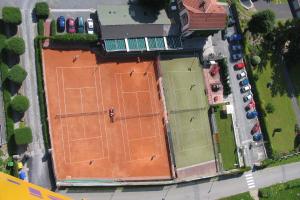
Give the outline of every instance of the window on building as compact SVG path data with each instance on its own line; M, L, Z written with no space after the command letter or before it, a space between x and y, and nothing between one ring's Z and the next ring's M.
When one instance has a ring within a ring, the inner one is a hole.
M181 17L181 22L183 27L187 25L188 23L188 17L187 13L184 13Z

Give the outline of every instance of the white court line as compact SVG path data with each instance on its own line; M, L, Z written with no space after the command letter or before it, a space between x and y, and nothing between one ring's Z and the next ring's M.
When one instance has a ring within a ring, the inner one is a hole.
M93 87L87 86L87 87L73 88L69 87L64 89L67 90L75 90L78 89L76 90L87 89L95 89L95 87Z
M74 66L70 67L72 66L68 67L57 67L57 69L88 69L89 68L93 69L96 68L94 67L98 65L91 65L93 66L90 65L86 67L78 66Z
M88 9L50 9L50 12L95 12L96 10L92 8Z
M79 89L80 93L81 108L81 112L83 113L84 111L83 100L82 99L83 97L81 87L80 90ZM83 124L83 136L85 139L85 118L83 115L83 119L82 122L83 120L82 126Z
M61 106L61 102L60 93L59 77L58 73L57 68L55 68L56 70L57 87L58 95L58 100L59 114L62 114ZM62 120L59 120L62 133L61 135L60 133L61 137L62 140L61 140L63 148L64 159L65 163L67 163L66 160L65 150L64 139L63 134L64 136L64 131L62 123Z
M127 94L134 93L145 93L150 91L147 90L142 90L140 91L129 92L123 91L121 92L126 94L129 93Z

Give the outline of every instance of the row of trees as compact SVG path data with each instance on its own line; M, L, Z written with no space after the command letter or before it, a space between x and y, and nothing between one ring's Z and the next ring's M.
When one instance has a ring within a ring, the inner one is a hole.
M9 140L13 136L15 143L19 145L23 144L27 144L32 142L32 136L31 129L25 126L14 129L14 116L25 113L30 105L29 101L27 97L22 95L16 95L12 97L10 92L11 88L16 87L20 87L27 76L26 70L21 66L17 64L9 68L3 62L1 65L1 74L2 84L4 96L4 100L6 112L7 136ZM6 57L5 59L0 59L0 61L5 60L9 61L10 57L17 57L21 55L25 52L25 44L24 40L20 37L7 35L0 35L0 54L1 58ZM15 28L22 23L22 17L20 9L16 7L2 7L2 19L5 24L7 29Z

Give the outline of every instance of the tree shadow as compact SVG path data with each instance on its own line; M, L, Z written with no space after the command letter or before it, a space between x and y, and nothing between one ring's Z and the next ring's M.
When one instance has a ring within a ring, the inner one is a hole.
M9 52L5 50L3 52L3 61L10 67L14 66L15 65L20 63L20 56Z
M294 140L294 148L297 149L295 148L300 148L300 134L297 134Z
M14 122L15 123L20 122L23 118L25 114L24 113L14 112L14 110L12 114L12 118Z
M37 23L38 19L37 20L36 12L35 8L33 8L31 14L32 21L33 23Z
M283 67L279 57L281 55L273 54L270 61L270 65L273 70L272 75L271 74L272 83L270 88L271 92L271 96L273 97L277 95L279 95L281 96L285 94L288 94L287 86L285 82L285 79L282 67Z
M138 3L133 3L129 1L128 4L129 5L128 9L128 13L133 20L140 23L152 23L156 21L161 11L159 8L143 6L136 4Z

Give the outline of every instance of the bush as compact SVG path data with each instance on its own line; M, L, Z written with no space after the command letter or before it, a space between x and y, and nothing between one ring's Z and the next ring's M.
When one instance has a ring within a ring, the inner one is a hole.
M9 68L5 63L1 62L0 65L1 79L1 80L3 84L8 76L9 72Z
M28 127L23 127L25 128L20 128L16 129L14 135L15 141L17 145L21 145L28 144L32 142L32 132L30 128Z
M2 18L5 23L18 25L22 23L22 17L20 9L16 7L3 7L2 10Z
M6 43L5 44L6 37L4 35L0 34L0 54L5 47Z
M269 103L268 102L265 108L266 112L269 113L273 113L275 110L275 108L273 104Z
M56 20L52 20L51 22L50 29L50 34L51 36L55 36L57 32L57 29Z
M261 59L259 56L254 56L250 59L252 60L250 61L253 66L257 66L259 63L260 65Z
M97 35L93 34L65 34L61 35L56 35L51 37L52 42L53 41L62 42L77 42L90 43L97 42L98 38Z
M23 113L29 108L30 104L28 98L25 96L19 95L15 97L14 97L11 102L11 104L10 104L12 109L17 112L22 113Z
M37 16L38 19L47 19L49 15L49 7L47 3L48 2L39 2L35 4L35 12Z
M37 26L38 28L38 35L44 36L44 20L43 19L39 19L38 22Z
M25 51L25 44L23 39L19 37L13 37L6 40L6 49L10 52L18 55L22 55Z
M25 69L19 65L14 65L9 72L9 73L7 78L15 83L20 85L24 81L27 76L27 73Z

